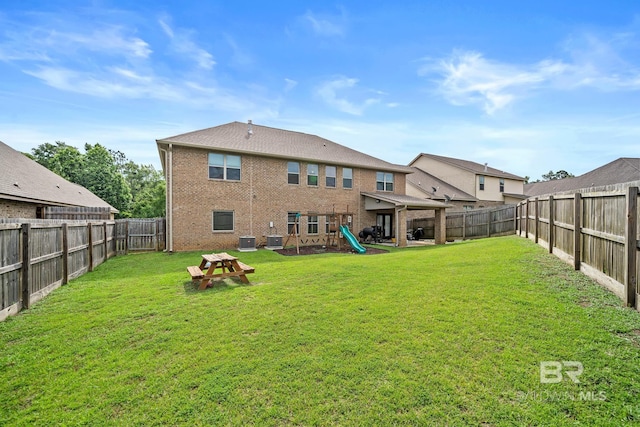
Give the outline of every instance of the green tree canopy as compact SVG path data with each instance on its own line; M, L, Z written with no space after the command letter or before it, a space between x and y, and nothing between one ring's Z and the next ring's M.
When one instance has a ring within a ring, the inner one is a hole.
M39 163L66 179L83 186L120 211L119 217L161 217L165 215L165 186L163 174L150 165L139 165L127 159L123 152L109 150L99 144L85 144L85 154L81 153L78 149L56 140L55 144L46 143L32 149L32 157Z

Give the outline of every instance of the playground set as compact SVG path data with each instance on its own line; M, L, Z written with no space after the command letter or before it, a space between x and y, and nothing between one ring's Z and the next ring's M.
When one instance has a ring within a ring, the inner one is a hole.
M309 213L305 214L299 213L296 214L295 221L292 225L284 245L286 247L290 239L294 237L296 244L296 252L300 254L299 228L299 221L302 216L310 217L311 216L325 216L329 222L329 226L325 245L328 247L333 246L337 246L340 251L343 243L341 237L342 236L356 253L361 254L366 253L366 249L359 243L358 239L354 236L349 227L352 223L353 213L345 212L334 212L329 213Z

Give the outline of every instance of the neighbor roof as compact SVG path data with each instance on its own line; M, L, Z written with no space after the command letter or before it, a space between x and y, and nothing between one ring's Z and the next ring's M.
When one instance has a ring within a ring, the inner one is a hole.
M416 167L412 167L413 173L408 175L406 179L409 184L421 191L431 199L440 200L446 200L446 196L450 197L452 201L478 201L479 199L440 179Z
M528 196L534 196L581 189L636 181L640 180L640 158L620 158L577 177L524 184L524 193Z
M0 141L0 191L0 199L8 199L46 205L61 206L108 207L114 213L118 213L116 209L84 187L68 181Z
M308 161L329 164L361 167L365 168L406 173L412 172L408 167L390 163L320 137L313 135L252 124L250 134L248 123L233 122L227 124L157 140L157 144L170 144L232 152ZM161 156L163 163L165 159Z
M421 157L426 157L475 173L481 175L524 181L524 178L507 172L490 167L487 165L485 170L485 165L470 161L448 157L424 153L421 153L408 164L411 165L417 161Z

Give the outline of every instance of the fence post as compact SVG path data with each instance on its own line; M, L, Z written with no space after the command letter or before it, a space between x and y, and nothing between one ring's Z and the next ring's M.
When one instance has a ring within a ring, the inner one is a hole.
M106 220L103 224L103 229L104 243L103 241L104 247L104 258L103 262L106 262L108 259L108 244L107 227L107 223Z
M92 228L92 224L90 221L87 226L88 228L88 259L89 263L88 267L88 271L91 272L93 271L93 243Z
M491 237L492 216L492 210L488 210L490 211L487 211L488 219L487 218L488 232L488 237Z
M537 245L539 238L539 199L537 196L534 200L535 212L535 219L534 223L535 227L535 233L534 240Z
M68 242L68 224L63 222L62 227L62 246L63 250L62 259L62 275L63 273L62 282L63 285L68 283L68 253L69 249Z
M525 213L525 237L528 238L529 238L529 199L526 200Z
M466 235L466 212L463 212L463 216L462 233L462 239L464 242Z
M159 220L157 219L156 218L155 223L154 239L155 241L155 251L159 251Z
M575 193L574 198L574 265L574 270L580 270L581 256L581 238L582 206L582 202L581 193Z
M21 227L22 241L22 290L22 309L28 309L30 305L30 295L31 297L29 276L30 274L30 249L29 247L31 223L23 223Z
M126 219L125 222L125 232L124 245L124 249L125 255L128 255L129 237L129 223L130 223L129 219Z
M638 187L630 187L627 189L626 202L627 218L625 230L625 273L624 277L625 295L625 305L635 307L636 305L637 277L637 263L636 259L637 247L637 209Z
M549 253L553 253L554 241L555 236L554 227L554 198L550 194L548 203L549 207L549 216L548 221L549 219L548 242L548 249Z

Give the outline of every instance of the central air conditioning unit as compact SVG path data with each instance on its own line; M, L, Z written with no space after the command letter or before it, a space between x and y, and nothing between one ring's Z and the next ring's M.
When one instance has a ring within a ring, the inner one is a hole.
M282 249L283 247L283 237L279 235L268 235L267 238L267 244L265 248L268 249L274 250L275 249Z
M253 236L241 236L239 239L239 246L238 250L242 252L256 251L256 238Z

